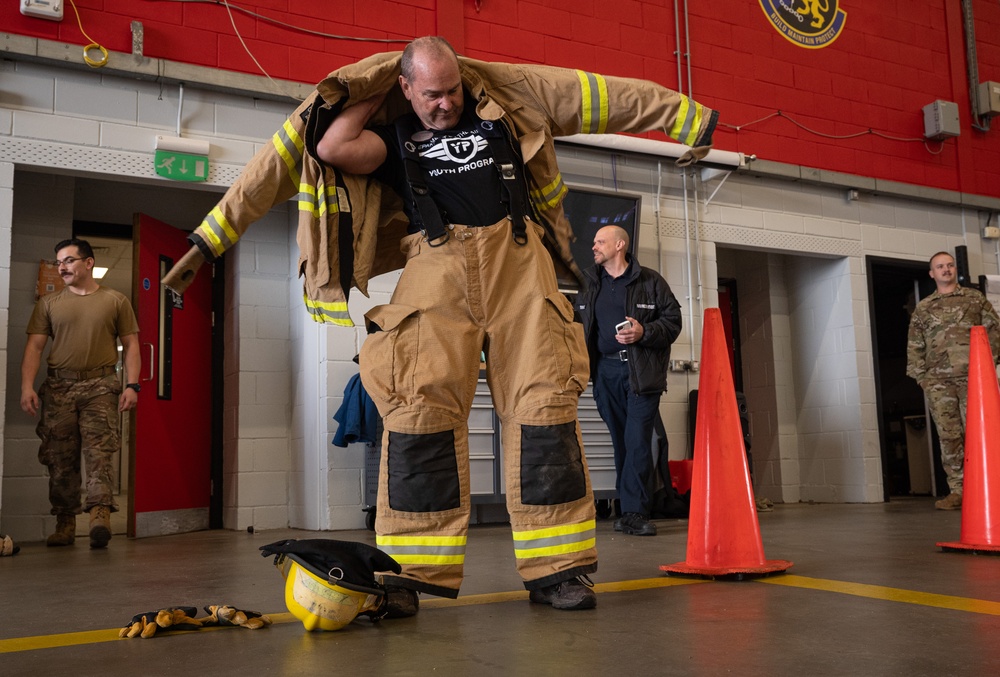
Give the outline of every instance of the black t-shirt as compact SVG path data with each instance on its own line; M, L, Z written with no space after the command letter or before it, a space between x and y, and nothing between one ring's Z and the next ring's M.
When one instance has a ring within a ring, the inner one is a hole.
M414 113L411 127L419 130L412 136L425 182L432 198L441 211L444 222L472 226L492 225L508 215L502 201L500 177L487 141L479 132L479 125L496 123L483 121L475 114L474 103L467 99L462 117L456 127L448 130L425 130ZM412 205L408 198L409 190L395 125L384 125L371 129L386 142L387 160L371 174L394 189L404 200L404 209L411 218Z

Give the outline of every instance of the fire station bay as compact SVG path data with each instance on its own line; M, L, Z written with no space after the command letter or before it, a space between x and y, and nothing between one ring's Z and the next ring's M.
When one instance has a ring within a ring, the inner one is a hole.
M908 329L916 303L936 291L927 260L937 251L951 254L959 283L1000 300L1000 198L815 169L767 159L720 141L695 165L677 166L684 145L646 137L577 134L555 141L566 214L577 236L572 255L580 270L594 267L594 236L607 224L625 229L630 257L665 278L680 307L681 331L673 343L649 445L648 518L656 534L637 536L623 520L612 437L587 382L576 412L594 511L581 525L598 563L572 575L596 596L596 607L566 613L519 575L522 559L533 556L511 525L503 454L508 443L487 382L490 358L485 345L468 421L469 532L415 545L460 554L458 596L418 585L419 614L386 615L387 583L378 553L391 554L407 567L432 567L380 533L379 482L385 467L382 421L365 400L357 358L370 334L364 314L391 301L401 270L354 281L339 322L324 321L324 305L304 296L299 196L265 212L221 258L203 264L182 295L161 282L191 250L189 238L259 150L272 144L312 85L258 77L185 64L185 76L157 79L126 59L99 73L64 66L49 40L6 34L0 66L0 308L7 379L0 467L0 602L0 651L4 674L170 674L183 669L322 675L342 668L374 674L652 674L847 675L983 675L996 670L1000 607L997 514L1000 403L992 355L973 339L966 418L965 503L957 510L934 509L950 490L924 392L906 373ZM138 323L137 405L113 421L122 441L112 460L115 504L107 547L89 548L87 513L78 516L73 545L45 545L56 526L34 418L19 404L26 329L37 300L63 287L53 246L75 236L92 244L97 282L130 298ZM322 564L281 549L311 539L366 546L327 552ZM558 290L573 304L581 281L559 269ZM547 548L567 536L527 528ZM321 245L334 252L346 242L334 233Z

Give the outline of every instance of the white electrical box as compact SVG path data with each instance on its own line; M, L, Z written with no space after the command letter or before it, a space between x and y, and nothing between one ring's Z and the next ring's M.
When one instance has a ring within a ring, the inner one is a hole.
M949 101L937 100L923 107L924 123L925 130L924 135L928 140L942 140L946 138L959 136L961 131L957 104Z
M979 84L977 89L978 97L978 107L977 114L980 116L991 116L1000 114L1000 82L985 81Z
M24 15L58 21L63 20L63 0L20 0L20 12Z

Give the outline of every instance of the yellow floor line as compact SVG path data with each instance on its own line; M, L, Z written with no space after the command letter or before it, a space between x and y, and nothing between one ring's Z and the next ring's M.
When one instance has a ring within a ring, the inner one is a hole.
M991 615L1000 615L1000 603L995 602L880 586L811 578L787 574L752 580L755 582L839 593L848 595ZM0 639L0 654L115 641L120 641L118 628L5 639ZM420 601L423 608L449 608L524 600L529 596L527 590L462 596L456 599L430 598ZM620 581L596 584L594 589L600 593L610 593L712 582L708 579L664 577ZM296 618L288 612L268 614L274 624L297 622ZM226 627L201 628L198 632L221 630L244 632L242 629ZM144 641L139 638L127 641Z
M891 601L991 615L1000 615L1000 603L990 601L915 591L889 587L812 578L794 575L784 575L776 577L758 579L757 582L792 587L826 591L861 597Z
M447 608L524 600L528 598L529 592L521 591L482 594L465 596L454 599L438 598L422 599L420 603L421 608ZM632 580L596 584L594 588L597 593L607 593L674 586L708 582L704 580L660 577L656 578Z

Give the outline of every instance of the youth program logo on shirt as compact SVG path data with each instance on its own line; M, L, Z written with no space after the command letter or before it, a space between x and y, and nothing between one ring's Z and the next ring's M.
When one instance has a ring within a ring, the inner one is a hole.
M762 9L776 30L790 41L801 47L815 49L826 47L837 39L844 27L847 13L838 8L838 0L759 0Z

